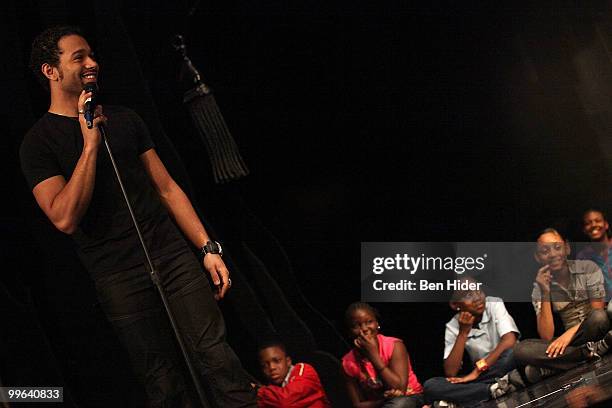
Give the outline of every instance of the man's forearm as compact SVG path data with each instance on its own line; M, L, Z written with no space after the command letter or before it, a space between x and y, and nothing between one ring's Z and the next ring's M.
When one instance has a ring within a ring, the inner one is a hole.
M202 223L196 213L189 199L182 189L174 182L171 188L165 193L161 195L162 202L167 209L174 220L182 231L197 249L203 247L209 239L209 237Z

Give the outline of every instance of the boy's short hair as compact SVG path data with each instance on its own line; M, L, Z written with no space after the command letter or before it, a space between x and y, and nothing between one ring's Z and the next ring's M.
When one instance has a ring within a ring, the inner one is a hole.
M452 293L450 302L462 302L467 295L471 292L474 292L470 290L454 289ZM479 283L474 277L465 275L455 280L457 280L461 283L467 282L468 283Z
M285 345L281 340L277 339L269 339L262 342L258 345L257 352L259 353L265 349L273 347L277 347L281 349L285 354L287 354L287 350Z

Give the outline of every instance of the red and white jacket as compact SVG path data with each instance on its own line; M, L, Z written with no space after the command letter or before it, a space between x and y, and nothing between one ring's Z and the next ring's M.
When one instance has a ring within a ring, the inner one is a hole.
M331 408L316 370L311 365L304 363L298 363L291 368L286 380L284 381L282 386L271 385L260 387L258 391L258 408Z

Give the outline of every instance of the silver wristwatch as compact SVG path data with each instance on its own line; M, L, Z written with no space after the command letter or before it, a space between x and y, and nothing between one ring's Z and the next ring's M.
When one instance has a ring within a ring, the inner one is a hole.
M222 247L220 243L216 241L207 241L207 242L200 250L202 257L203 257L210 253L211 254L217 254L221 257L223 255L223 251Z

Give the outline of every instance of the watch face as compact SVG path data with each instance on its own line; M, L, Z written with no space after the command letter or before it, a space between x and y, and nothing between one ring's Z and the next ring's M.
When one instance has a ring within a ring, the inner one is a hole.
M203 253L206 254L210 253L215 254L222 254L222 248L220 244L218 242L214 241L209 241L203 248Z

